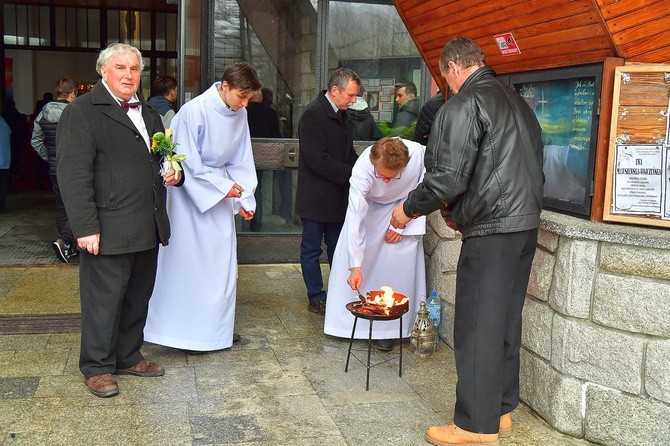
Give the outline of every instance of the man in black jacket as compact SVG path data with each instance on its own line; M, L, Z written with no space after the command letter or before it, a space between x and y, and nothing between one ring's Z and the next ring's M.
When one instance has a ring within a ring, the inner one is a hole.
M428 142L428 139L433 121L437 112L445 102L444 95L439 91L432 97L420 108L413 140L425 146Z
M62 199L57 178L56 163L56 133L59 120L65 107L77 97L77 86L73 79L65 77L58 79L56 86L56 100L45 104L35 119L31 141L32 146L37 152L49 165L49 175L56 200L56 212L57 228L59 237L51 244L59 260L64 263L69 263L70 259L77 255L77 249Z
M151 151L151 136L164 130L160 115L137 97L143 65L141 54L134 46L116 43L99 53L96 69L102 78L90 92L79 97L63 110L57 131L57 175L70 223L80 251L81 345L79 366L89 390L98 397L109 397L118 394L118 384L112 374L127 374L144 377L162 376L164 372L162 364L144 359L141 352L149 299L152 293L156 274L158 243L166 245L170 236L170 228L166 208L166 186L181 185L172 168L165 176L161 176L160 154Z
M513 89L496 79L494 71L484 65L484 55L477 42L459 35L448 42L441 55L440 71L454 94L437 113L425 157L426 173L423 181L394 212L391 224L402 228L411 218L442 209L450 225L459 228L463 238L457 273L454 326L454 347L458 378L453 425L430 427L425 438L433 444L498 444L499 435L507 436L511 431L511 412L519 403L519 353L521 342L521 315L536 245L543 195L543 145L540 127L532 109Z
M270 88L264 87L251 98L247 106L247 119L251 138L280 138L279 117L277 112L271 107L273 100L273 92ZM256 173L258 180L258 184L254 193L256 200L257 207L252 219L250 221L250 228L252 232L259 232L262 226L263 212L263 199L262 194L264 170L257 168ZM285 199L286 193L291 194L290 185L288 191L284 189L276 191L282 194L282 199ZM281 175L283 180L285 171L276 171L275 175Z
M345 217L348 197L349 179L357 157L353 145L353 129L346 112L349 106L355 103L361 84L360 78L351 69L342 68L335 70L328 83L328 89L321 92L316 99L307 106L298 123L299 142L300 146L295 212L302 218L302 240L300 257L303 277L306 285L309 302L308 310L321 315L325 314L326 293L323 288L323 281L318 257L322 254L321 243L325 238L328 260L331 264L337 242Z

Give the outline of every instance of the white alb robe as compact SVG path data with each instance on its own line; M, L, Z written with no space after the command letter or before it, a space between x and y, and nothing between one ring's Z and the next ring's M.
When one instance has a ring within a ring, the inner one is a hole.
M176 151L187 156L182 164L186 180L182 187L169 189L167 206L171 227L171 237L168 246L159 248L157 276L144 331L146 341L176 348L200 351L224 349L232 346L236 296L237 258L234 216L241 207L250 212L256 209L254 194L257 182L245 107L234 111L228 109L218 94L219 81L201 95L186 103L172 120L173 138L178 144ZM241 198L224 198L236 181L244 190Z
M409 336L420 300L426 300L425 262L422 236L425 232L425 216L412 220L404 230L395 230L404 236L399 243L391 244L384 241L388 229L392 229L390 222L394 207L405 200L407 196L423 178L425 147L415 142L402 139L409 150L410 158L408 165L402 170L400 178L387 183L375 177L373 166L370 160L370 146L361 154L353 168L350 184L348 207L342 231L338 240L329 277L324 328L325 334L346 338L351 336L354 318L345 307L347 303L358 300L356 292L351 290L347 282L352 267L361 267L363 279L360 291L364 296L367 291L379 290L381 286L388 286L409 298L409 310L403 317L403 337ZM399 320L387 321L374 321L372 339L397 338L399 333ZM367 340L369 332L369 321L359 318L354 337Z

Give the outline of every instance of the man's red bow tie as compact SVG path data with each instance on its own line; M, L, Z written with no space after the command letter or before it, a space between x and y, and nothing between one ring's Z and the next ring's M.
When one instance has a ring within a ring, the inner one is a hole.
M120 104L123 110L123 111L127 113L130 108L136 108L140 106L141 104L141 102L136 102L120 101Z

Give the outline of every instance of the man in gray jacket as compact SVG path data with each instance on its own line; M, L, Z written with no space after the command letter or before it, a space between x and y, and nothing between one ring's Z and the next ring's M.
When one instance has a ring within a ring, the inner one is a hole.
M391 224L402 228L411 218L441 209L449 225L461 231L463 239L457 272L454 327L454 347L458 379L454 423L448 426L433 426L426 432L426 440L437 445L466 444L499 445L498 437L511 434L511 412L519 403L519 353L521 342L521 318L531 266L535 251L543 197L543 145L540 127L532 109L513 89L499 81L492 70L484 65L484 55L477 42L459 35L447 42L440 59L441 74L454 94L440 109L432 126L425 157L426 174L423 181L394 212Z
M56 134L58 123L64 108L77 97L77 86L73 79L65 77L58 79L55 86L56 100L47 103L35 118L31 144L41 158L49 163L49 176L56 198L56 210L58 238L51 244L60 262L68 263L78 253L63 201L61 195L56 172Z

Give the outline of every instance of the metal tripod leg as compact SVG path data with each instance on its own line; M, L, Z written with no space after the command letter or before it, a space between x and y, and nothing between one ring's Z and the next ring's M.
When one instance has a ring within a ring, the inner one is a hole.
M371 336L372 338L372 332L373 320L369 320L369 332L368 347L367 364L366 369L367 367L366 380L366 391L370 390L369 389L369 381L370 371L371 351L372 341Z
M348 349L347 358L345 368L345 374L348 370L349 360L350 358L352 346L354 338L355 331L358 318L359 317L354 316L354 322L350 341Z

